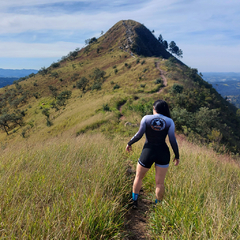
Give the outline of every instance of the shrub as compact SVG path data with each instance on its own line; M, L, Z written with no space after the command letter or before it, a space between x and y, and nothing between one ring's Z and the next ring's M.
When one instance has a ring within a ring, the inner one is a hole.
M110 108L108 104L103 104L103 111L110 111Z
M161 78L157 78L159 79L156 79L154 83L157 84L161 84L162 83L162 79Z
M56 68L60 66L60 63L53 63L51 66L54 68Z
M89 82L89 81L86 77L82 77L79 81L76 82L76 85L78 89L82 89L84 91L86 88Z
M114 91L115 89L119 89L121 87L117 84L113 87Z
M91 88L91 90L101 90L101 86L102 84L98 82L96 83L94 83Z
M172 89L171 89L173 93L182 93L183 89L183 86L178 84L174 84L172 87Z

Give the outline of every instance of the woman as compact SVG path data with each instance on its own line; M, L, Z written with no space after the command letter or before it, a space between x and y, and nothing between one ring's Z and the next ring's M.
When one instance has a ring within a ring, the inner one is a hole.
M178 145L175 136L175 126L173 121L170 115L169 108L166 102L162 100L156 100L153 105L153 115L147 115L142 118L138 132L134 136L127 144L126 151L129 152L132 150L132 144L140 140L145 132L146 139L141 155L138 161L135 179L133 185L132 197L133 203L133 207L137 209L137 201L140 190L142 184L142 180L147 172L151 167L155 161L155 168L156 194L156 198L155 203L159 202L163 199L164 191L165 191L164 184L165 177L169 166L170 158L170 154L169 149L165 141L166 136L168 135L170 143L175 155L174 161L176 167L179 163L179 156Z

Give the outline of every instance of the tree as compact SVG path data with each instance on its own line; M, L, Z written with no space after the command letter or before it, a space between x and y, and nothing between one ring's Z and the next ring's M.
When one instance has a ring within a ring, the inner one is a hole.
M166 50L168 47L168 43L165 39L162 44Z
M183 56L182 57L183 53L181 49L179 49L176 54L177 56L182 58Z
M175 83L172 87L172 92L175 93L182 93L183 89L183 86Z
M8 132L10 127L9 125L9 121L11 121L11 114L5 113L1 115L0 118L0 125L4 130L7 134L8 136L9 134Z
M174 53L174 50L172 50L176 47L176 43L173 41L171 41L169 45L169 51L173 53Z
M174 54L178 56L178 57L182 57L183 52L182 52L181 48L180 50L179 48L174 41L171 41L169 45L169 51Z
M161 34L160 34L158 38L159 43L163 44L164 39L163 38Z
M67 91L67 90L62 92L57 96L57 100L56 104L60 106L64 106L66 102L66 100L70 98L72 93L71 91Z
M89 82L89 81L86 77L82 77L77 83L76 81L76 85L78 89L82 89L82 91L85 91L86 88Z
M51 84L50 86L48 86L50 91L51 91L52 94L55 99L56 99L57 95L57 88L52 86Z

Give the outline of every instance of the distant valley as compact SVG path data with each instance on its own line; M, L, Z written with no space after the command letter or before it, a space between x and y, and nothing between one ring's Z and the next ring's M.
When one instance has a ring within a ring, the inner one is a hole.
M4 78L5 77L0 77L0 88L4 87L8 85L10 85L15 81L19 79L20 78L8 78L10 77Z
M3 86L11 85L14 81L19 79L20 78L27 76L33 73L35 74L39 71L38 70L32 69L4 69L0 68L0 88L5 87Z
M240 108L240 73L233 73L231 72L227 73L209 72L205 72L207 73L202 73L203 75L203 79L209 83L211 83L214 88L225 98L226 98L238 108Z

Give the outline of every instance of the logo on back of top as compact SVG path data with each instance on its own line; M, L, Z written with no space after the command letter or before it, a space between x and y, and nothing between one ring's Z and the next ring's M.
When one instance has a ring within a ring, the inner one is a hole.
M161 130L165 129L166 124L165 120L164 120L160 118L155 118L151 121L150 125L153 130L158 131L163 131Z

